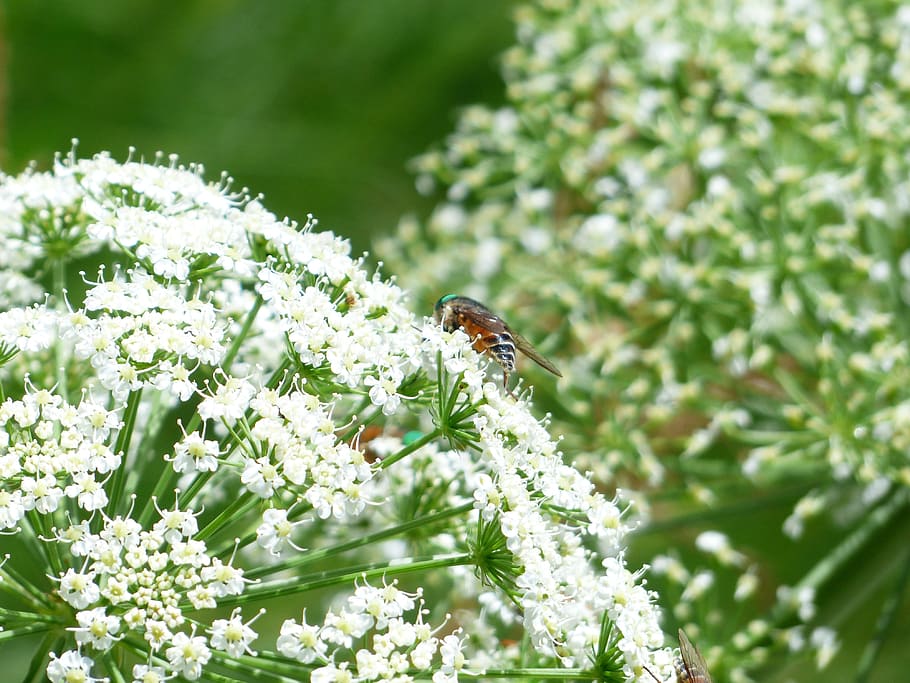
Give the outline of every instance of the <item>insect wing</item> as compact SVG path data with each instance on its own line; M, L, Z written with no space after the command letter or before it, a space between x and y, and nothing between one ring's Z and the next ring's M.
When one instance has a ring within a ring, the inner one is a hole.
M691 642L683 631L679 628L678 633L680 652L688 679L686 683L713 683L711 676L708 672L706 662L698 649Z
M503 321L484 306L475 300L465 297L455 297L442 303L442 308L437 311L437 317L441 318L445 328L451 332L461 326L472 338L478 334L487 333L502 333L506 331L506 327Z
M452 312L456 322L456 328L460 327L469 337L475 350L481 353L486 352L490 344L495 342L506 330L505 326L502 321L484 310L476 310L470 307L458 307Z
M464 328L469 335L473 332L476 334L496 334L500 335L508 332L507 328L501 319L485 310L473 310L469 308L459 308L455 310L455 316L460 327Z
M528 340L511 330L509 331L514 340L516 347L526 356L548 371L557 376L562 377L561 373L555 365L538 353Z

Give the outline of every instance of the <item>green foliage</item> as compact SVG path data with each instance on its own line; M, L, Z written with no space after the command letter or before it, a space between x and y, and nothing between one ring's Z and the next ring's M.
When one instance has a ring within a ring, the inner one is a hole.
M318 215L323 226L351 237L359 252L377 232L390 232L401 213L414 207L412 180L404 170L405 162L451 126L453 109L466 102L497 97L494 55L507 45L511 2L491 3L480 0L412 0L239 3L186 2L161 4L139 0L62 3L43 1L4 4L9 83L3 161L4 171L16 172L33 159L46 169L54 152L78 136L83 154L110 149L122 157L130 145L150 159L158 149L179 150L185 158L204 159L212 171L230 168L238 186L256 187L280 216Z

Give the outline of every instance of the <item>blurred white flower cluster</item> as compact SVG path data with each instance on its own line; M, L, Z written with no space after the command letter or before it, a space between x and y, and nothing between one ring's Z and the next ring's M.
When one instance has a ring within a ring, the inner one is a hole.
M229 178L206 184L200 167L182 167L175 158L118 163L106 155L80 161L72 154L44 172L0 179L0 292L0 522L7 554L0 569L0 652L30 635L32 674L62 681L241 679L448 681L494 668L511 678L545 670L616 682L645 675L645 668L670 676L673 654L664 647L654 597L623 560L628 526L621 508L564 461L545 425L485 376L485 365L462 332L449 333L405 308L402 290L350 257L347 241L275 217L244 192L231 193Z
M910 8L901 2L845 3L834 0L724 1L537 0L517 9L517 44L503 55L506 103L498 109L477 105L466 108L444 146L415 160L418 190L443 196L428 219L404 218L395 237L378 240L376 252L425 306L446 291L481 299L563 368L564 377L556 383L526 363L535 405L549 411L566 450L607 486L663 489L670 499L713 508L785 494L793 511L782 527L789 537L801 537L813 518L832 513L836 522L859 533L849 555L834 555L841 566L870 542L878 513L891 520L907 510L910 481L910 315L910 23ZM730 676L744 681L744 668L767 661L767 633L777 626L778 646L810 611L784 609L781 602L762 627L726 620L723 608L712 608L715 638L741 643ZM742 582L736 596L755 594L755 563L716 537L702 547ZM686 586L687 569L675 609L682 624L694 617L689 600L704 594L707 585ZM815 573L802 568L811 584L833 575L822 558ZM720 512L712 519L735 532Z

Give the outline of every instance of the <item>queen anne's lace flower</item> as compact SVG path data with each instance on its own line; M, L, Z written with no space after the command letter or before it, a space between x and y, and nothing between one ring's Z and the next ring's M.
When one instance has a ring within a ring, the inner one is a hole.
M312 680L434 678L449 681L473 669L472 657L499 668L592 666L592 654L621 677L668 670L653 599L619 558L628 526L615 502L601 495L587 478L568 466L542 424L490 379L464 332L449 333L405 308L403 291L350 257L348 243L314 226L278 221L255 200L202 180L201 167L116 161L104 154L89 160L60 159L53 170L0 181L0 229L22 253L0 258L0 383L0 524L5 532L28 537L0 571L20 605L4 634L48 633L45 644L63 638L75 648L47 659L50 680L203 678L237 667L251 667ZM309 608L310 622L287 620L276 637L281 663L252 649L259 636L239 606L281 596L268 610ZM534 654L490 648L490 640L525 629ZM46 584L29 584L37 557L46 559ZM84 274L73 265L90 257L106 264ZM608 572L599 564L604 555L614 556ZM488 621L479 604L496 606ZM420 585L432 582L432 601Z

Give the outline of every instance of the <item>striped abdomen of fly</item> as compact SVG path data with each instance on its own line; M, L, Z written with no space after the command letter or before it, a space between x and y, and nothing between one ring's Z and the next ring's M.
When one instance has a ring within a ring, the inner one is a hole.
M446 331L451 332L461 328L472 341L473 348L479 353L485 353L492 357L503 369L506 374L515 370L517 351L513 335L503 321L480 303L466 297L443 298L437 306L436 317Z
M506 375L514 371L516 366L516 347L513 337L507 332L485 332L478 328L472 331L469 327L470 323L461 324L467 334L472 335L473 343L472 345L476 352L489 354L502 368Z

